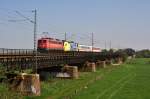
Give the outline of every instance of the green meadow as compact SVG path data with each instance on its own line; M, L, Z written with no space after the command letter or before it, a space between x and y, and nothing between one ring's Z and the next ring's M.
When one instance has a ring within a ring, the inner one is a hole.
M132 59L134 60L130 60L123 64L119 66L107 66L107 68L103 69L99 69L95 72L81 72L80 74L80 78L76 80L64 79L55 79L44 82L41 83L42 90L40 91L42 92L41 96L37 97L25 97L25 99L150 99L150 93L149 95L150 89L150 59Z
M28 99L150 99L150 93L149 95L150 89L150 59L138 58L140 59L135 59L129 60L125 63L121 65L117 66L107 66L107 68L101 69L97 69L97 71L95 72L80 72L80 76L79 79L51 79L48 81L41 82L41 96L35 97L34 96L30 97L23 97L19 94L14 93L16 92L11 92L6 88L5 84L0 84L0 98L3 99L23 99L21 98Z

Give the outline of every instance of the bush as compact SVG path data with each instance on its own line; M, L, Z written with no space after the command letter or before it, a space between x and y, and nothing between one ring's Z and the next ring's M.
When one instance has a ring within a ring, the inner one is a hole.
M7 85L2 83L1 85L0 83L0 99L23 99L23 96L19 93L10 91Z
M121 49L117 51L116 51L113 56L114 56L114 58L118 57L122 58L122 60L124 63L127 59L128 55L125 50L121 50Z
M150 50L146 49L142 50L136 52L136 57L139 58L150 58Z
M2 82L5 78L6 80L5 72L6 70L4 66L0 64L0 82Z

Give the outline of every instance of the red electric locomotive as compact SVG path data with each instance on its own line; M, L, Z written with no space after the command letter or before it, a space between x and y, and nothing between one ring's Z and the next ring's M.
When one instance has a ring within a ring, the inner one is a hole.
M44 37L46 38L40 38L38 41L38 50L48 50L46 51L51 50L63 50L63 41L58 39L50 38Z

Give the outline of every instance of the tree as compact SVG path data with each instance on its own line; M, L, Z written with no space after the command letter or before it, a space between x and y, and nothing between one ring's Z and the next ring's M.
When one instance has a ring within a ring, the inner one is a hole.
M150 58L150 50L148 49L144 49L136 52L136 57L141 58Z
M134 56L135 54L135 50L134 50L131 48L126 48L128 49L124 49L124 52L129 56Z

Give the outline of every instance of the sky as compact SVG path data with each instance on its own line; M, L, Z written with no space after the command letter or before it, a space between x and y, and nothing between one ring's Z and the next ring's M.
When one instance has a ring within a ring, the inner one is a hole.
M107 48L122 48L145 49L150 49L150 0L0 0L0 48L14 48L33 49L33 23L27 20L15 12L17 11L23 15L31 20L35 19L34 18L34 13L31 11L35 9L37 10L37 35L39 39L42 35L43 36L42 32L48 32L48 36L60 39L64 39L64 34L67 33L67 39L77 42L82 44L91 45L91 34L94 33L94 45L98 47L105 48L105 44Z

